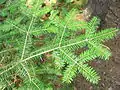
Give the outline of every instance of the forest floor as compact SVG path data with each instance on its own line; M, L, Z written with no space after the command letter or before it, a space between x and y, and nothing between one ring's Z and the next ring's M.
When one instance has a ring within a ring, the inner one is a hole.
M106 45L111 49L112 55L108 61L98 60L97 59L93 62L90 63L96 70L100 75L101 77L101 79L98 85L92 85L89 83L81 76L80 75L76 78L74 83L76 88L74 89L77 90L120 90L120 33L115 39L105 42L105 46ZM91 0L95 3L94 1L98 2L96 4L96 6L94 10L93 8L93 13L94 13L96 8L99 7L98 11L96 9L96 14L92 14L94 15L100 16L100 17L103 21L101 23L101 28L105 28L116 27L120 28L120 0L110 0L110 3L109 0L95 0ZM99 10L104 10L98 15L97 12L99 12ZM100 14L105 10L107 11L103 14ZM101 4L100 4L102 1L104 2ZM107 7L105 6L104 5L107 5ZM102 6L101 6L99 5L103 5ZM91 6L93 6L92 4ZM103 16L104 15L106 16Z

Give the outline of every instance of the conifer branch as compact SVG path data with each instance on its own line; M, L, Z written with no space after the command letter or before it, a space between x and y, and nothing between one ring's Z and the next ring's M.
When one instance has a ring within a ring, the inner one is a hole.
M18 89L22 89L21 90L30 88L34 90L40 89L41 90L45 90L49 89L50 90L53 85L52 82L55 78L52 76L62 76L63 83L71 83L77 74L80 73L89 81L94 84L97 84L100 78L94 69L87 64L87 62L91 61L96 58L101 58L108 61L110 54L110 48L101 43L105 41L113 38L118 34L116 34L119 29L113 28L97 31L98 25L100 24L100 20L96 17L94 17L89 21L82 21L76 20L76 15L80 13L75 9L69 10L67 8L65 12L60 9L56 10L57 6L54 6L55 3L48 5L42 0L33 0L29 3L26 2L26 0L14 0L9 3L9 1L5 1L8 3L5 7L4 13L8 12L9 17L0 24L0 50L1 48L0 55L1 60L0 63L0 86L3 88L8 86L15 90L15 88L11 86L16 86L15 80L11 81L12 78L13 80L16 74L19 81L20 80ZM50 79L50 83L46 83L46 79L48 82ZM80 48L81 52L77 52Z

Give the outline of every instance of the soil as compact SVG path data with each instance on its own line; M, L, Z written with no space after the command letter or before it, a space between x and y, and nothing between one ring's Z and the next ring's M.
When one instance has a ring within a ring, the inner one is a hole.
M93 85L88 82L80 75L76 78L74 82L75 88L75 90L120 90L120 32L118 32L118 36L115 39L105 42L105 46L106 45L111 49L112 55L108 61L100 60L97 59L89 64L92 64L90 65L94 67L101 77L101 79L98 85ZM101 18L101 27L102 29L107 28L113 27L120 28L120 0L89 0L89 2L87 6L92 13L91 15L93 16L97 16Z

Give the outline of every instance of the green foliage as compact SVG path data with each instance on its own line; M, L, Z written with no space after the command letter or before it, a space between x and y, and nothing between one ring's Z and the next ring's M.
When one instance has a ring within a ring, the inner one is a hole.
M0 3L1 4L2 4L7 0L1 0Z
M53 87L55 87L56 82L60 84L63 83L71 83L78 73L82 74L88 81L96 85L100 79L99 75L96 72L92 67L86 63L93 60L96 58L100 58L108 61L110 54L111 56L110 50L107 46L103 45L104 41L114 38L118 29L114 28L107 29L99 31L97 31L98 25L100 24L100 20L96 17L94 17L88 22L84 21L80 21L76 19L76 15L80 13L75 9L68 10L63 16L63 11L62 11L54 7L58 7L53 3L49 5L44 5L44 0L32 0L27 7L26 0L15 0L11 1L6 1L5 8L2 9L1 16L7 18L2 22L0 22L0 89L4 90L8 89L8 90L12 88L20 90L26 89L37 90L53 90ZM76 50L82 48L86 48L81 53L75 54ZM85 29L85 33L83 33L76 35L77 31L81 32ZM7 15L3 15L4 12Z

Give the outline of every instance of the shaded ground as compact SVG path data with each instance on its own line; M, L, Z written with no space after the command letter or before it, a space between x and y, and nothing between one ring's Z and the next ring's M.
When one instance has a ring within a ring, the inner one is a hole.
M111 50L112 52L112 56L109 61L101 61L103 60L97 61L97 60L91 63L92 66L95 67L95 68L100 75L101 76L101 80L99 84L97 85L92 85L86 81L85 80L82 76L78 76L75 81L75 84L76 90L120 90L120 33L117 34L119 34L118 37L117 37L113 40L111 40L105 43ZM90 0L88 7L88 9L89 7L92 13L92 15L96 15L100 17L102 20L101 24L101 28L106 28L115 27L120 28L120 0Z

